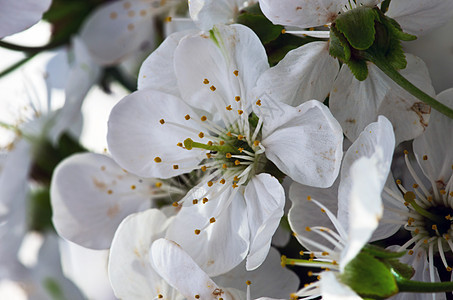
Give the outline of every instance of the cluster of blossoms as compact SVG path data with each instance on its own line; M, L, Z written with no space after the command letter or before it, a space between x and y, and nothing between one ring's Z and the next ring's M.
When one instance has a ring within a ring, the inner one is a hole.
M40 1L22 0L15 2L0 0L0 38L22 31L42 19L52 24L51 41L43 47L27 47L0 40L0 47L28 54L24 59L0 74L2 78L38 54L50 49L61 49L60 75L46 71L46 110L32 87L27 87L26 113L15 119L0 119L0 126L12 136L0 151L0 281L18 282L27 299L83 299L92 296L82 287L67 278L60 261L67 241L93 250L108 250L107 271L113 297L124 299L376 299L445 299L453 292L453 85L449 84L436 91L429 75L433 70L411 52L411 42L420 36L430 35L453 17L453 0L138 0L92 1L76 4L67 0ZM83 123L82 105L96 83L111 94L112 81L130 90L110 111L106 126L105 152L88 151L82 134L94 129ZM36 265L28 265L17 254L28 246L24 241L32 234L43 236ZM64 105L54 106L52 91L64 88ZM55 77L66 78L60 87L54 84Z

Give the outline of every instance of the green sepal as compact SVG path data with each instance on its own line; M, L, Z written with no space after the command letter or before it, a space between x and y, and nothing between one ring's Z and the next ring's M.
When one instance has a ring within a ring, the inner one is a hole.
M53 229L52 220L52 211L50 201L50 191L48 187L41 188L35 189L30 192L28 200L28 213L27 224L29 229L40 232L44 232L49 229Z
M415 272L414 268L411 266L400 262L399 260L395 259L389 259L385 261L390 266L393 271L401 277L408 279L412 278Z
M341 282L347 285L362 297L377 298L386 298L398 293L398 287L395 279L388 267L384 263L367 253L362 251L351 261L346 266L340 277Z
M382 23L386 26L389 31L398 39L402 41L412 41L417 39L418 38L414 35L409 34L404 32L403 31L399 23L395 21L395 20L384 15L384 16L380 18Z
M344 62L346 62L350 60L351 54L351 50L348 43L346 39L335 27L336 26L332 26L331 29L330 33L329 50L329 54L335 58L337 58Z
M371 244L366 244L362 250L363 251L377 258L388 259L395 258L399 258L405 255L407 253L404 251L400 252L396 252L385 249Z
M375 21L378 17L375 10L372 8L363 6L352 10L350 10L340 15L335 21L336 27L347 39L352 47L358 50L365 50L372 46L375 39Z
M362 81L366 79L368 75L368 73L367 64L365 60L356 60L351 58L350 60L346 62L346 63L354 76L357 80Z

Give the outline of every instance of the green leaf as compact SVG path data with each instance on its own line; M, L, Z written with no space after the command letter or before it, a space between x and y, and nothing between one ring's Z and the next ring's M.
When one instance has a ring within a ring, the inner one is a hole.
M263 15L260 15L245 13L240 15L239 15L237 19L237 23L244 25L248 27L254 31L260 39L263 44L266 44L278 38L282 33L284 27L279 25L275 25L270 21Z
M358 50L365 50L369 48L373 44L375 37L375 32L374 23L377 18L376 12L372 8L366 7L359 7L355 9L350 10L343 14L338 17L335 22L337 28L346 38L349 42L352 47Z
M345 268L339 279L351 288L362 297L379 298L386 298L398 293L398 288L395 279L391 272L385 264L372 256L364 252L360 252Z
M386 260L386 261L390 266L393 270L395 272L400 276L405 278L408 279L412 278L415 272L414 268L412 266L402 263L396 259L388 259L390 260Z
M357 80L362 81L366 79L368 75L367 63L363 60L359 60L351 59L350 60L346 62L346 63Z
M404 251L400 252L396 252L385 249L375 245L369 244L368 244L361 250L377 258L382 258L386 259L389 258L399 258L405 255L407 253Z

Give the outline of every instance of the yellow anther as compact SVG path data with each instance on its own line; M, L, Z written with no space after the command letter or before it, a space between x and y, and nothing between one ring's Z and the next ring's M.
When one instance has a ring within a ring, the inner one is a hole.
M396 182L397 184L401 184L401 180L399 179L397 179Z
M179 147L183 147L183 143L182 142L178 142L177 145Z
M333 260L332 263L334 265L338 265L337 261Z
M204 204L208 202L208 198L204 197L206 198L203 198L202 203Z
M190 119L190 115L188 113L185 117L185 120L189 120Z
M214 184L212 183L214 182L210 181L206 184L210 187Z
M453 271L452 270L452 268L448 266L447 265L446 270L449 272Z
M241 115L242 115L244 111L242 110L238 110L238 114Z
M305 226L305 230L309 232L310 230L311 232L311 228L307 226L306 228Z
M239 177L237 176L236 176L232 179L237 182L238 180L239 182Z
M257 107L258 106L261 106L261 101L259 98L256 102Z
M207 167L206 166L202 166L201 169L204 173L207 169Z
M177 165L173 165L173 169L177 170L178 168L179 170L179 166Z
M235 160L235 165L239 165L242 163L238 160Z
M406 155L408 155L410 153L406 150L405 150L402 152Z
M227 136L232 137L232 133L230 131L226 133Z
M309 31L314 31L315 29L316 28L313 27L309 28Z
M204 84L209 84L209 80L205 78L203 81Z
M211 218L210 218L209 222L212 223L213 223L217 220L213 217Z
M158 294L158 298L160 298L160 299L164 297L162 296L164 295Z
M244 139L244 136L243 135L239 135L238 134L237 139L240 140Z
M224 145L225 143L222 139L219 143L219 145Z
M415 234L418 234L420 231L417 227L414 231Z
M413 188L415 189L419 187L419 185L417 184L413 184Z
M428 244L428 240L426 239L424 240L423 241L424 244Z
M255 147L258 147L260 143L258 140L255 140L254 143L253 143Z
M209 159L213 156L212 155L211 153L206 153L207 158Z
M157 164L158 163L162 162L161 158L159 157L155 157L154 160Z
M286 258L288 258L284 255L282 255L281 258L281 266L284 267L286 266Z
M439 191L441 195L443 195L447 194L446 190L441 190Z
M113 191L109 189L107 192L109 195L113 193Z
M312 271L308 271L307 274L309 277L313 276L313 272Z
M231 153L226 153L225 157L227 158L231 158L232 157Z
M173 201L172 206L177 207L179 206L178 202L174 202Z
M324 256L328 256L330 254L327 252L322 252L323 257Z
M198 199L194 199L193 202L194 205L198 204Z
M213 85L211 85L210 88L211 91L215 91L216 89L217 88Z
M198 229L197 229L193 231L196 233L194 234L199 235L201 231Z
M231 105L228 105L226 108L226 110L231 111L232 109Z
M307 200L310 201L312 200L312 197L311 196L307 196Z
M225 184L225 179L222 178L220 181L221 184Z
M234 70L233 73L235 76L238 76L239 72L238 70Z
M235 101L239 102L241 99L241 97L239 96L235 96Z
M285 34L286 32L285 28L284 30L283 28L281 31L282 34Z
M162 183L160 182L156 182L155 185L158 189L159 188L162 186Z
M105 166L101 166L101 169L100 167L101 171L105 171L106 169L106 167Z
M409 206L409 203L408 202L404 202L405 207L406 206Z
M423 160L428 160L428 156L426 155L424 155L423 158Z
M414 251L413 250L409 250L408 253L409 255L413 255L414 253Z
M251 281L247 280L246 283L246 285L251 285Z
M172 18L173 17L169 16L165 18L165 22L171 22L172 20Z
M162 124L166 123L165 122L165 120L164 119L160 119L159 123L160 122Z
M326 212L325 209L321 208L321 212L325 213Z
M208 146L212 146L213 144L213 142L212 141L209 141L206 143Z
M235 183L234 182L232 186L233 188L233 189L238 187L239 186Z
M304 251L300 251L299 253L302 257L304 255Z
M136 189L136 186L135 185L131 185L131 189L134 190Z
M224 163L222 166L223 169L227 169L227 164Z
M202 120L200 121L204 121L203 122L207 120L207 117L206 116L202 116L200 119Z
M204 137L204 133L202 132L201 132L198 134L199 138L203 138Z
M428 196L427 199L429 202L432 202L433 200L432 196Z
M435 225L432 225L431 229L432 227L432 230L437 230L437 225L433 224Z

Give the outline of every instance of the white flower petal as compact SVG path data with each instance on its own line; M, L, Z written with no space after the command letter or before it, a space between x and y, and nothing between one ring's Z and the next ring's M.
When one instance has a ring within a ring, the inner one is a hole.
M232 189L228 189L219 195L214 199L209 199L205 204L200 201L196 205L190 206L183 206L178 215L168 230L166 238L175 241L185 249L203 270L207 272L210 276L216 276L227 272L235 267L246 257L249 247L249 238L250 234L244 197L241 191L237 192L230 204L226 203L231 195ZM199 187L196 187L189 192L183 201L192 203L192 200L200 197ZM214 216L219 213L219 208L226 205L220 215ZM196 229L203 229L199 235L194 234ZM209 219L215 217L215 223L210 224ZM209 189L217 188L216 185ZM204 195L203 190L200 195Z
M247 215L250 231L250 239L251 243L246 265L247 270L254 270L260 266L267 256L271 243L271 239L277 228L284 213L285 195L283 188L276 178L266 173L262 173L253 177L247 185L245 189L245 197L247 208Z
M384 115L392 122L396 137L396 144L406 140L410 140L422 133L427 125L430 108L419 100L401 88L374 65L368 64L369 75L367 79L363 81L356 80L346 65L342 67L330 93L330 108L332 113L342 126L345 134L350 140L354 141L365 127L376 120L378 115ZM426 66L420 59L410 54L406 54L408 66L399 72L416 86L428 94L434 96L434 92Z
M174 52L181 39L187 35L195 33L193 31L186 31L182 32L177 32L167 37L156 50L151 53L141 66L138 77L138 90L151 89L157 89L176 96L180 96L179 90L177 88L177 81L174 69Z
M275 248L271 247L268 255L259 268L253 271L246 271L245 261L229 272L223 275L213 278L213 279L220 287L232 287L240 290L244 290L246 286L246 282L248 279L251 283L250 287L252 296L255 299L259 297L286 298L292 293L297 291L299 280L296 274L287 268L282 268L281 265L280 254Z
M349 196L349 211L350 209L349 219L348 242L342 252L342 257L340 261L340 269L344 271L344 268L360 251L369 240L377 227L383 214L383 208L381 194L385 180L382 183L382 174L378 164L374 158L361 157L353 163L350 169L352 187Z
M366 172L362 175L365 179L369 178L371 184L375 180L380 180L381 190L377 196L381 195L382 189L387 179L390 169L395 143L392 124L384 116L379 116L378 121L370 124L365 128L358 138L347 151L343 159L343 163L341 171L341 179L338 194L338 219L347 230L350 218L350 194L355 185L353 178L354 174L351 171L352 165L358 160L363 157L372 158L376 164L378 178L373 178L371 173Z
M453 1L437 0L426 1L422 0L401 0L391 2L388 11L386 15L396 20L402 27L403 31L417 36L422 35L440 26L448 21L453 15Z
M42 18L42 14L50 8L51 0L42 0L38 1L34 0L24 0L18 1L4 0L0 0L0 38L22 31L38 22Z
M318 101L313 100L296 107L291 107L283 103L273 102L268 104L273 106L274 111L262 110L263 118L263 139L262 143L266 150L265 154L279 169L299 183L317 187L327 187L332 185L338 174L341 162L343 136L340 126L331 114L328 108ZM268 105L265 102L262 106Z
M154 44L153 16L157 8L152 7L148 1L133 1L119 0L104 5L98 8L90 15L81 28L80 36L87 46L94 60L97 64L104 65L116 64L134 52L144 48L151 48Z
M275 24L294 26L306 28L319 26L333 22L336 18L338 14L348 2L347 0L308 0L302 2L298 0L259 0L260 8L269 20L270 20Z
M175 51L174 63L179 89L184 100L194 107L203 109L209 112L227 113L225 107L230 104L237 106L235 97L240 96L243 102L251 98L251 90L256 84L257 79L268 67L267 57L264 49L258 37L248 27L237 25L215 27L210 37L205 34L201 34L183 39Z
M420 136L414 140L413 147L417 160L425 175L431 180L445 184L447 184L452 176L453 154L453 140L451 137L453 130L453 121L446 116L434 110L433 110L429 125L426 131ZM453 108L453 89L449 89L439 94L437 98L440 102L452 108ZM424 155L427 155L427 160L423 159Z
M214 25L219 24L226 24L234 21L239 11L243 6L244 2L247 2L247 0L190 0L189 3L189 7L190 15L193 20L201 30L210 30Z
M339 65L337 60L331 57L328 51L328 43L322 42L309 43L289 52L277 65L267 70L258 80L256 93L259 98L268 97L276 101L280 101L293 106L297 106L306 101L314 99L324 100L327 96L339 70Z
M322 299L329 300L362 300L362 298L355 293L349 286L345 285L339 281L336 277L336 273L330 271L326 271L321 273L320 286Z
M110 158L104 155L89 153L72 155L57 166L53 175L51 185L51 198L53 213L53 223L59 235L71 241L88 248L97 249L108 249L117 227L125 217L138 211L147 204L150 205L149 199L153 194L151 184L143 181L134 175L125 172Z
M59 110L56 116L54 124L49 133L49 138L55 145L63 132L68 131L74 126L81 117L81 108L86 95L94 84L98 79L100 72L100 68L92 61L87 49L83 42L80 38L75 38L72 40L73 46L73 50L74 60L67 76L65 87L65 103L61 110Z
M188 138L198 141L198 132L203 131L194 120L185 120L185 116L189 115L198 118L194 112L182 101L174 96L155 90L142 90L133 93L123 99L113 108L109 120L107 141L112 155L119 165L129 171L143 177L168 178L191 171L200 161L200 152L196 149L189 151L176 145ZM161 162L155 162L156 157L160 158ZM161 125L162 119L165 123ZM181 125L172 125L176 123Z
M116 297L123 299L152 299L162 292L160 289L161 283L161 278L152 267L148 255L152 242L162 237L170 221L163 213L156 209L151 209L143 212L128 216L120 225L115 234L110 251L109 262L108 268L110 281Z
M158 274L166 280L169 284L175 288L188 299L191 299L198 295L200 299L217 299L216 291L220 290L218 287L209 277L183 249L175 242L165 239L159 239L152 244L149 256L150 261Z
M321 210L321 208L312 201L307 200L308 196L318 201L328 209L332 214L336 214L338 205L337 201L337 197L339 180L337 179L331 187L324 189L316 188L295 183L292 184L290 190L289 197L292 203L291 209L288 214L288 219L291 229L297 234L296 239L300 235L304 236L322 245L326 244L326 239L315 232L310 231L306 231L306 227L319 226L334 229L333 225L326 213ZM298 239L299 243L309 250L318 251L323 251L325 250L314 248L311 244L305 243L303 239ZM336 246L331 246L332 250Z

